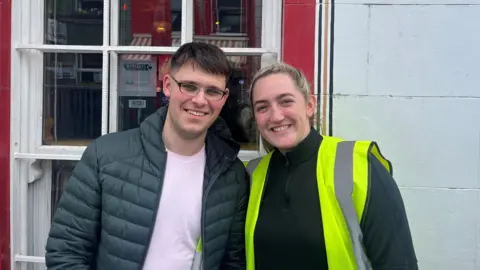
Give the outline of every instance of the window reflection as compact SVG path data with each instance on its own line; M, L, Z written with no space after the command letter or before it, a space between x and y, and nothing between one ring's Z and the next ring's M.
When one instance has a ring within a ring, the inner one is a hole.
M153 55L125 54L120 56L119 71L118 91L119 97L118 104L118 130L126 130L138 127L143 120L158 109L168 104L168 99L163 92L163 77L168 72L170 55ZM253 75L260 67L260 57L246 56L229 56L230 63L234 69L233 73L228 83L230 93L224 107L221 112L220 116L225 119L230 129L235 140L242 145L242 149L258 149L257 140L257 134L251 109L248 88L251 79Z
M211 43L221 47L232 47L236 48L257 47L261 47L262 0L194 0L199 8L195 8L194 13L195 18L194 29L194 40ZM179 41L174 40L174 43Z
M172 31L181 31L181 0L121 0L119 30L120 28L119 44L127 46L172 46ZM137 37L144 37L149 42L139 43Z
M172 32L180 32L181 30L181 17L182 6L181 1L179 1L171 0L172 8Z
M118 87L117 91L119 96L118 105L118 113L119 117L118 122L118 130L126 130L138 127L141 122L149 115L153 113L160 107L165 105L168 101L161 91L162 78L168 63L169 56L165 55L124 54L120 56L119 66Z
M259 57L248 57L248 61L252 70L237 68L235 68L228 83L229 92L229 96L219 116L226 120L227 125L231 132L234 140L241 144L241 148L244 150L254 150L258 149L258 137L252 109L251 108L249 91L249 86L254 73L257 71L260 61Z
M217 0L217 13L216 15L217 21L215 22L216 26L216 33L246 33L246 17L242 14L247 12L246 11L243 6L243 1L239 0Z
M52 163L52 177L51 182L52 180L51 199L51 208L52 218L58 206L59 201L62 194L77 162L78 161L54 160Z
M76 45L101 45L103 42L103 0L45 0L45 44Z
M44 103L43 144L74 145L86 145L93 139L101 135L101 103L102 91L101 87L102 83L102 54L45 53L44 87Z
M194 0L194 40L211 43L221 47L234 47L241 48L261 46L261 30L262 0ZM120 17L120 30L119 41L120 45L143 46L180 46L182 4L180 0L121 0ZM149 42L142 43L138 42L137 36L145 37Z
M101 123L101 86L102 54L45 53L44 57L43 102L43 123L42 144L85 145L100 135ZM71 45L103 45L103 0L45 0L45 44Z

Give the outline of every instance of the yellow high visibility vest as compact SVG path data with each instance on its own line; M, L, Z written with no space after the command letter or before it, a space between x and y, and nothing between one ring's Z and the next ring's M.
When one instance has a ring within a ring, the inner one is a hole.
M372 269L363 246L362 235L360 227L360 221L363 214L369 187L369 163L368 159L369 153L373 154L392 175L392 164L382 156L376 143L371 141L344 141L338 138L324 136L318 154L316 170L317 182L323 224L325 244L329 270L363 270ZM245 238L246 242L247 270L255 270L254 235L261 201L272 152L262 158L250 161L247 165L247 169L251 174L251 189L246 219Z

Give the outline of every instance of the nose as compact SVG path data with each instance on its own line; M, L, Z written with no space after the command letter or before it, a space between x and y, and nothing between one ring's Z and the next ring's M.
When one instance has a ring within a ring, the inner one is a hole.
M272 106L271 115L271 121L274 122L280 122L284 120L284 115L281 109L276 106Z
M200 91L192 98L192 102L199 106L207 104L207 99L206 99L204 91Z

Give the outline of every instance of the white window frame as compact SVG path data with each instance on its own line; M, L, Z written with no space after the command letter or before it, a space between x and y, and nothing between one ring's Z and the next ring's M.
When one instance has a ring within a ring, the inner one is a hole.
M117 75L118 53L173 54L179 47L148 47L118 46L119 28L119 0L104 0L104 13L103 44L98 46L64 45L44 45L44 5L45 1L15 0L12 4L11 86L13 90L11 94L11 186L11 270L24 269L33 262L34 268L44 269L44 245L50 225L51 186L52 160L79 160L86 147L78 146L42 145L43 119L43 85L44 53L50 52L67 53L102 53L103 58L102 71L102 118L101 135L117 131L118 102L117 89ZM222 48L227 55L252 56L262 56L262 65L281 60L283 1L262 0L262 25L261 48ZM180 34L182 44L192 41L193 35L194 0L182 0L182 30ZM245 161L265 154L259 139L260 149L257 151L240 151L239 157ZM33 228L29 228L29 222L35 224ZM29 240L28 235L33 230L33 235ZM37 213L35 218L32 213ZM33 242L36 246L32 247Z

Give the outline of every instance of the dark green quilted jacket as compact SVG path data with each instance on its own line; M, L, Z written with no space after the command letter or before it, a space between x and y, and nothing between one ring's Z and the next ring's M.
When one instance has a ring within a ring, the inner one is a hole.
M64 269L73 270L86 269L141 270L144 262L155 222L162 186L167 155L161 134L167 111L165 106L149 117L136 129L106 135L99 138L89 145L75 168L62 196L55 214L46 247L46 264L49 270ZM206 141L206 152L207 158L204 179L204 188L201 231L203 242L203 270L245 269L244 229L249 187L249 181L243 164L237 157L239 146L230 139L230 133L220 118L208 131ZM159 265L158 269L164 269Z

